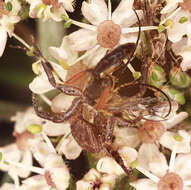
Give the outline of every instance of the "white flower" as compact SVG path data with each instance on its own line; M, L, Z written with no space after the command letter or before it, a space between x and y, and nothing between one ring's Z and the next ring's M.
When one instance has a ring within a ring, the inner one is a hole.
M33 80L29 85L30 90L35 93L38 94L42 94L54 89L54 87L49 83L48 78L42 66L43 65L39 65L39 69L40 71L38 76L33 79ZM53 67L55 71L56 71L63 81L65 81L66 74L67 74L66 70L65 70L59 65L55 63L51 62L51 64ZM57 82L59 81L55 75L55 77Z
M169 13L175 9L176 9L179 3L183 2L183 0L166 0L166 6L161 10L161 14L164 14Z
M72 160L77 158L77 156L78 158L80 154L82 150L82 149L74 139L72 135L70 134L63 136L61 140L59 142L56 148L56 150L57 150L59 154L64 154L66 158Z
M30 5L29 16L33 18L43 18L44 22L46 20L52 19L58 22L63 20L62 17L62 15L67 15L66 10L72 12L74 11L73 6L72 7L73 0L67 0L63 1L59 0L27 0L27 1Z
M149 148L149 150L147 145L142 145L139 151L138 159L139 161L139 165L135 168L137 169L147 177L149 178L146 178L140 179L131 183L131 185L137 189L138 190L158 190L159 186L164 185L168 186L169 187L168 185L173 184L179 189L187 190L191 189L191 180L190 169L191 155L190 153L184 154L178 154L176 157L176 154L173 150L172 152L169 164L169 166L168 167L167 161L165 157L162 153L160 153L157 147L153 144L154 145L148 145L153 147ZM161 189L165 189L164 187Z
M134 148L136 148L140 143L140 141L138 137L138 129L134 128L122 127L118 127L116 126L114 130L114 134L115 138L113 145L114 149L118 149L119 147L128 146Z
M0 147L0 151L2 154L2 159L0 162L0 170L7 171L8 173L13 179L15 183L15 185L18 185L19 183L18 175L20 177L25 177L29 176L30 172L29 170L23 170L23 168L17 167L18 166L13 164L15 163L19 163L23 165L25 165L25 167L29 167L32 166L32 155L30 151L20 151L15 142L12 144L2 147Z
M179 130L178 133L174 133L174 132L167 131L163 134L159 140L160 144L165 147L171 149L171 150L176 152L177 153L186 153L190 152L190 135L186 132L183 130Z
M34 190L32 189L39 190L50 190L51 188L47 183L47 182L44 176L42 175L36 175L34 176L33 176L22 181L22 185L20 186L21 190L23 189L23 190L27 189L28 190Z
M99 160L96 167L99 172L110 174L116 175L118 176L125 173L125 172L122 168L113 158L109 157L104 157L100 159ZM137 158L137 151L135 149L125 146L118 148L118 152L124 163L125 167L129 168L129 167L133 161L134 162Z
M137 18L133 10L133 6L134 0L121 0L118 6L111 15L111 4L110 0L108 2L108 9L104 0L93 0L88 3L84 1L82 5L82 13L86 19L91 23L87 24L76 22L78 21L71 20L72 23L83 28L79 30L72 33L68 36L69 44L73 50L78 51L88 51L84 55L79 58L78 61L82 59L87 58L85 62L90 67L95 66L98 62L106 53L108 49L110 50L118 45L123 44L129 42L135 42L137 38L137 35L134 35L133 32L139 32L139 27L129 28L137 22ZM156 27L142 27L142 30L156 29ZM141 16L143 12L138 10L137 13Z
M63 161L62 157L56 154L52 153L53 154L48 154L44 163L44 167L46 171L50 177L50 179L49 178L49 176L47 180L51 183L54 184L53 186L54 189L54 186L59 190L66 190L69 185L70 174L68 169L64 162ZM46 172L45 174L45 179L46 177ZM50 182L49 180L50 180L52 181Z
M1 26L0 27L0 45L1 43L0 50L0 58L2 56L5 49L6 44L7 40L7 33L5 29Z
M59 48L53 47L49 47L49 51L52 56L56 59L57 59L60 64L64 67L64 65L67 70L68 66L73 64L77 58L78 54L76 51L71 50L71 49L68 45L68 40L67 36L63 38L61 46Z
M18 23L20 20L20 16L19 18L18 14L21 9L21 6L19 1L17 0L5 0L5 1L1 3L0 14L0 45L1 43L0 52L0 57L1 57L4 51L7 40L7 33L11 36L14 30L14 24ZM9 3L11 7L11 9L7 11L6 4ZM1 10L2 9L4 10Z
M183 59L180 65L180 66L182 70L182 71L186 71L190 69L191 69L191 42L190 44L189 39L191 40L191 36L188 40L188 38L184 37L179 41L177 42L172 44L172 48L175 54L177 55L181 55Z
M187 35L188 39L188 42L191 43L191 38L190 40L191 34L190 36L191 20L191 13L188 11L183 10L180 6L179 8L175 9L171 14L166 16L161 22L161 24L165 24L167 27L167 31L168 39L173 42L177 42L181 40L184 35Z
M89 171L81 180L77 181L76 185L76 189L79 190L95 190L93 189L100 190L108 190L112 189L115 183L115 181L117 177L116 175L108 174L103 174L99 173L96 169L93 168L89 170Z

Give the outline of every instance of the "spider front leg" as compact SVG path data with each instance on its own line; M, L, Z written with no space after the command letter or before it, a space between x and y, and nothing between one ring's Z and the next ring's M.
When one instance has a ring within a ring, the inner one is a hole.
M50 113L39 110L38 102L37 97L37 95L33 93L32 96L32 101L34 109L37 115L42 118L45 119L49 120L55 123L61 123L67 120L73 115L75 114L78 107L82 102L82 98L77 98L73 100L72 104L68 109L66 112L57 113L53 112Z
M83 96L83 94L81 90L75 87L69 85L58 83L57 84L54 76L53 73L56 73L56 74L60 79L59 75L54 71L54 69L51 64L47 61L42 61L42 65L45 71L49 81L51 85L55 88L59 90L63 93L67 95L76 96Z

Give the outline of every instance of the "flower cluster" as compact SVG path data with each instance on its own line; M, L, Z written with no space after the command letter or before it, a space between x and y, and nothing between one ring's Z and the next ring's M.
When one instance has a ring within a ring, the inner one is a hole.
M36 75L29 85L32 95L33 106L11 117L14 127L13 135L15 139L14 143L0 147L0 170L7 172L13 183L4 181L0 189L7 190L15 188L19 190L32 189L47 189L64 190L68 189L89 190L129 189L133 187L137 189L168 190L191 190L191 176L190 172L191 152L190 106L191 90L191 80L189 72L191 68L191 2L187 0L160 0L156 1L120 0L116 6L115 0L82 0L81 9L82 20L76 20L71 16L78 1L70 0L0 0L0 56L2 56L5 48L8 36L16 39L23 45L28 55L38 59L32 65L32 70ZM65 29L68 33L63 37L60 47L49 46L48 50L53 59L49 60L43 56L36 44L29 45L20 37L14 33L15 24L25 19L22 14L23 10L27 10L27 17L31 19L40 19L44 22L62 22ZM77 175L73 170L78 170L83 167L84 172ZM82 166L80 157L85 157L87 164ZM75 31L66 29L73 26L79 28ZM78 167L74 168L74 162L79 162ZM130 88L135 88L132 92L128 92Z

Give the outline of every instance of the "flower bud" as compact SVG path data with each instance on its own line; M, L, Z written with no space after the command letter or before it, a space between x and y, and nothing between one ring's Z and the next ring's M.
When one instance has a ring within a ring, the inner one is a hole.
M173 100L179 104L184 105L186 100L185 99L184 94L178 90L169 86L165 86L162 90Z
M160 66L156 64L153 64L151 69L149 78L150 84L159 88L166 80L165 76L165 72L163 68Z
M170 81L173 86L180 88L185 88L190 86L191 80L189 76L184 72L183 72L179 69L175 68L171 70L170 73Z

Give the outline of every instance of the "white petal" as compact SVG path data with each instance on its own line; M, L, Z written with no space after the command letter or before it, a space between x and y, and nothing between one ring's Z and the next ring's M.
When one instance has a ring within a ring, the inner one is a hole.
M183 37L180 41L173 43L171 47L172 47L173 52L176 54L180 54L180 51L181 53L183 49L187 44L188 39L185 37Z
M177 7L179 2L183 2L183 0L172 0L168 1L166 6L161 10L161 14L164 14L169 13L175 9L177 8L175 7Z
M42 175L36 175L31 177L30 177L22 181L22 187L24 187L24 190L27 189L43 190L45 190L45 187L48 187L45 177Z
M118 6L112 14L112 19L114 22L114 23L118 24L122 27L127 27L132 25L136 23L137 22L137 18L132 8L134 1L135 0L122 0ZM141 19L142 15L142 11L137 11L137 13L140 19Z
M87 172L83 178L84 180L89 181L93 181L94 182L100 179L101 178L101 174L95 169L93 168L89 170L88 173Z
M136 188L136 190L157 190L158 188L157 189L157 184L152 181L149 179L144 178L146 179L141 179L130 183L130 185Z
M133 128L120 128L116 127L114 131L115 140L113 144L115 148L118 148L122 146L128 146L134 148L138 146L140 142L140 141L137 134L137 129Z
M68 46L68 40L67 36L63 38L61 46L59 48L53 47L49 47L49 51L52 56L59 61L63 60L67 62L67 64L71 65L72 64L74 63L78 56L78 53L77 52L70 49L70 46Z
M174 170L178 175L182 176L181 177L184 181L187 180L191 180L191 154L180 154L176 157L175 162Z
M191 29L191 23L190 21L187 25L187 31L188 41L188 45L191 46L191 31L190 33Z
M160 164L160 153L157 146L154 144L142 144L140 148L139 147L138 156L138 160L141 167L145 168L145 169L150 171L150 165L148 165L152 162L159 162Z
M124 174L124 172L122 168L120 166L116 161L109 157L103 157L105 158L101 158L98 162L96 167L99 172L110 174L119 175Z
M52 180L55 184L57 188L57 189L61 190L65 190L67 189L69 185L70 175L68 169L65 167L62 167L58 168L52 168L50 174L51 172L51 178Z
M31 91L37 94L42 94L47 92L55 88L49 83L48 78L44 70L41 65L40 71L41 69L41 74L39 76L35 77L33 81L29 84L29 87ZM64 82L66 75L67 71L65 70L59 65L52 62L51 61L51 65L52 65L54 69L62 79ZM58 80L56 76L55 78L58 83Z
M186 12L182 10L181 10L175 14L172 18L172 20L174 23L174 24L173 28L169 28L167 31L168 35L168 39L173 42L179 42L177 41L181 40L182 36L186 34L187 32L187 25L189 21L189 20L187 22L181 24L180 22L179 24L179 19L182 17L187 17L189 19L190 15Z
M44 142L42 142L37 145L39 146L35 146L33 150L32 150L34 158L39 162L39 164L43 166L44 167L45 162L47 159L48 155L50 155L52 153L50 149L46 143Z
M34 111L33 107L29 107L25 112L18 112L15 116L11 117L11 121L15 121L14 132L18 133L22 133L27 130L28 126L29 128L29 125L33 124L37 124L41 125L42 119L38 117Z
M100 60L104 57L107 51L107 49L105 48L100 47L92 53L90 53L90 55L85 58L83 63L87 64L88 68L92 68L96 66ZM86 53L88 54L91 50L88 50Z
M7 34L6 30L2 27L0 25L0 45L1 43L0 50L0 58L2 56L5 49L6 44L7 40Z
M183 62L182 60L180 67L181 65L181 69L184 71L188 71L187 70L191 69L191 51L189 50L185 50L185 51L181 53L182 58L183 56Z
M72 12L74 11L73 4L74 0L58 0L59 3L63 3L64 7L67 11Z
M105 20L107 20L107 16L108 12L107 10L107 6L104 0L93 0L89 3L88 3L84 1L83 0L82 7L82 13L87 20L94 25L98 25L101 22Z
M22 164L26 165L26 168L28 166L32 166L32 155L30 151L24 151L23 154L21 162ZM22 168L18 168L17 171L18 175L23 178L25 178L29 176L31 172L27 170L23 170L23 168L21 169Z
M72 135L68 135L65 137L66 136L62 137L62 138L58 144L56 148L56 150L57 150L59 154L64 154L67 159L72 160L77 158L80 154L82 150L82 149L77 143L73 137Z
M168 169L167 161L165 157L161 152L157 161L152 161L149 163L150 171L152 171L152 173L159 177L163 177L166 173Z
M62 15L66 15L66 12L64 7L61 7L54 10L49 9L51 10L47 13L50 15L50 19L51 17L54 21L59 22L63 20L62 17Z
M93 48L97 43L97 34L96 32L84 29L81 29L77 31L72 33L68 36L68 43L70 44L68 44L71 48L72 50L77 51L83 51Z
M188 117L188 113L186 112L181 112L177 114L176 114L169 119L165 121L162 121L162 122L165 126L166 129L169 129L175 126L179 123L186 119Z
M138 154L136 150L132 148L125 146L123 147L121 147L118 151L120 155L123 159L127 165L128 166L134 161L138 158L137 157Z
M79 180L78 182L77 180L76 186L76 190L88 190L92 189L92 186L91 181Z
M49 82L45 73L42 73L42 74L34 78L32 82L29 85L29 89L33 92L37 94L42 94L54 89L54 88Z
M185 153L190 152L190 137L188 133L183 130L179 130L178 133L179 136L182 137L182 140L180 141L175 140L174 136L177 134L172 132L167 131L163 134L159 140L160 143L165 147L170 149L171 150L175 151L177 153Z
M45 124L43 124L43 132L48 136L56 136L63 135L68 133L69 130L70 132L70 124L69 122L59 123L54 123L50 121L45 121Z

